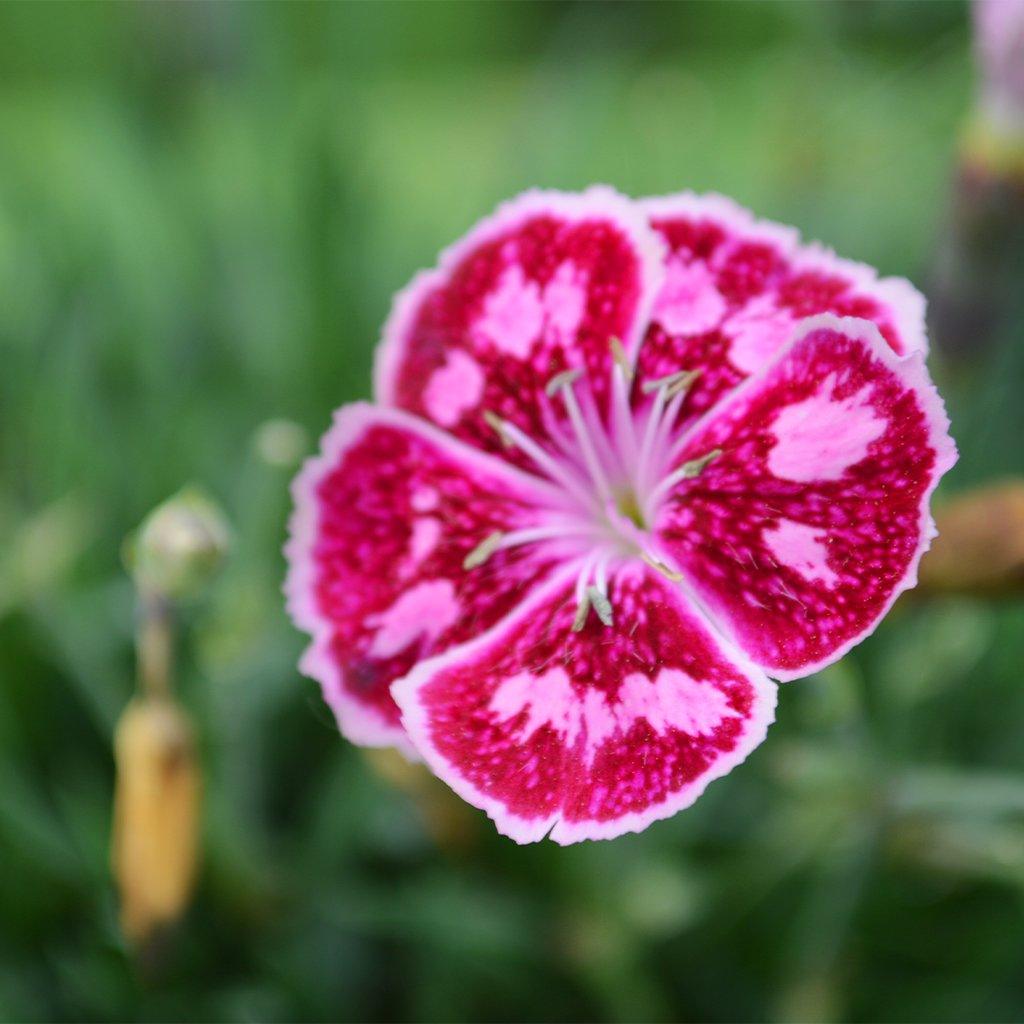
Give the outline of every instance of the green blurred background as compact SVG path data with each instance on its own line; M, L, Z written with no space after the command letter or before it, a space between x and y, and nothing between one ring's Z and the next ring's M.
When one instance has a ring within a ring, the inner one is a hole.
M902 602L873 639L816 679L787 685L769 741L686 814L610 843L517 848L436 784L386 771L340 739L315 687L295 669L303 641L285 619L280 591L291 460L312 448L337 404L368 396L372 353L392 293L495 203L531 185L572 188L603 180L633 194L716 189L855 258L926 286L946 229L957 139L975 90L967 10L960 3L7 5L0 11L0 1017L13 1020L736 1020L1013 1021L1024 1018L1024 608L958 597ZM121 564L120 542L152 506L192 480L222 501L237 536L231 563L207 599L188 611L178 690L199 725L206 780L203 868L192 909L153 963L140 970L120 936L108 864L114 723L133 690L133 590ZM1009 317L997 356L967 372L932 362L949 395L962 457L946 492L1021 468L1024 319Z

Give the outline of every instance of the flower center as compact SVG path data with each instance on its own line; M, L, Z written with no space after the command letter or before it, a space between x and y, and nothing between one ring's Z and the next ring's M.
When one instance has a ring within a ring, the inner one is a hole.
M615 487L613 494L615 509L619 516L627 520L644 532L649 528L635 490L630 485Z
M487 411L485 418L506 446L518 448L552 487L552 504L543 524L506 533L495 532L485 537L465 558L464 567L469 570L483 564L498 550L531 543L559 541L570 546L566 556L581 560L576 589L577 613L573 628L582 629L591 611L606 625L612 625L614 614L606 592L609 562L638 557L671 579L682 578L660 559L650 530L659 506L679 480L695 477L721 452L715 451L668 471L680 446L675 426L682 403L700 371L684 369L641 384L641 393L654 396L646 410L635 410L631 401L633 371L618 340L611 340L613 360L610 408L607 418L600 413L589 387L574 390L584 371L575 369L557 373L547 384L541 410L549 433L543 444L526 435L519 427ZM555 402L565 414L559 417Z

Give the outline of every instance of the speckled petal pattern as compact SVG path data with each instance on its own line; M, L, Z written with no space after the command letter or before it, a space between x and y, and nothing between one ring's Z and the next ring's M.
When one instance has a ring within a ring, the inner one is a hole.
M654 530L711 614L749 655L777 679L797 678L833 661L871 631L901 591L915 583L917 565L934 532L927 504L935 485L957 458L945 414L919 353L900 359L869 321L823 315L804 322L795 337L771 363L692 430L676 459L677 465L717 448L723 452L696 479L680 481L662 508Z
M624 563L613 573L608 587L616 622L609 628L592 618L581 632L573 632L573 578L560 577L535 592L514 614L475 641L422 664L393 688L409 733L431 767L464 798L487 811L501 832L522 843L548 836L562 844L640 830L692 803L712 780L726 773L762 741L774 714L775 686L740 653L715 637L678 587L639 563Z
M761 220L723 196L683 193L639 202L666 245L666 280L656 302L638 366L641 378L657 378L681 368L702 370L680 413L680 423L691 422L761 366L789 338L802 318L827 312L872 320L898 355L927 350L923 298L907 280L896 278L879 279L872 268L842 259L818 244L802 244L795 229Z
M544 387L553 375L568 368L585 369L597 406L605 406L611 359L609 341L614 336L632 353L640 342L662 275L662 245L634 204L607 187L595 187L583 193L529 192L506 204L443 254L437 269L420 274L396 300L378 354L375 377L376 400L420 414L472 444L498 453L501 443L483 418L484 409L509 421L535 437L546 434Z
M301 667L320 682L346 736L365 745L393 744L425 759L436 773L517 841L602 839L642 829L688 805L761 742L775 710L775 682L804 676L835 660L871 632L899 594L911 585L935 529L928 508L932 491L957 458L943 407L925 368L924 300L909 283L844 260L720 196L683 194L634 202L603 185L580 194L528 191L485 219L397 297L374 366L377 406L346 407L296 483L287 590L291 615L313 637Z
M493 531L531 526L551 496L536 480L459 443L420 420L398 411L353 404L340 410L322 442L321 455L309 461L293 487L296 506L287 551L290 567L286 589L290 614L298 626L313 636L302 662L303 671L319 681L346 737L365 745L396 745L411 753L389 686L420 660L486 630L520 600L523 588L544 577L555 562L552 555L534 546L496 552L488 565L469 573L462 568L466 555Z

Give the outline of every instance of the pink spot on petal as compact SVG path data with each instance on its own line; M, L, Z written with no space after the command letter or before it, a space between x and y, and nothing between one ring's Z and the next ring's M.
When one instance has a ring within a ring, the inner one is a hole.
M474 334L483 342L519 359L525 358L542 330L544 318L544 309L537 284L526 279L520 264L515 263L508 266L502 274L496 288L488 294L484 302L482 315L475 323Z
M705 608L756 662L781 679L796 679L830 663L870 633L898 595L915 583L917 563L933 535L927 504L937 480L955 461L955 448L948 435L948 421L920 356L899 358L871 321L822 315L799 324L781 352L690 435L677 456L677 465L717 448L723 452L696 480L680 482L653 527L677 568L690 579Z
M715 277L704 263L687 264L678 258L668 262L666 279L654 308L654 317L670 334L679 335L704 333L718 326L726 310L726 302L715 286Z
M567 674L563 669L555 668L540 675L524 672L511 676L499 685L491 698L490 707L502 720L514 719L525 711L527 715L521 733L523 739L528 739L545 726L553 729L567 745L574 745L581 729L579 704Z
M620 691L616 716L624 732L637 720L644 718L657 734L664 735L668 730L673 729L695 736L710 736L727 717L739 717L738 712L731 708L726 694L716 687L695 680L682 670L666 668L660 670L653 681L638 673L634 673L626 678Z
M437 507L439 499L438 491L431 487L423 487L416 490L412 495L410 501L412 508L418 512L427 512L431 511Z
M418 517L413 521L409 547L409 557L413 567L419 564L434 550L440 537L441 531L441 523L434 517Z
M537 497L525 477L513 473L496 460L468 448L421 420L399 411L353 405L341 411L322 444L320 456L309 461L295 485L297 511L290 524L288 606L297 623L313 637L303 661L303 670L319 680L346 736L358 743L395 743L409 749L390 690L394 680L407 674L416 662L464 641L506 615L521 599L523 590L548 570L553 556L518 547L497 557L501 573L466 573L462 561L484 536L531 522Z
M728 356L733 365L746 374L752 373L761 367L781 346L790 336L795 321L787 311L778 309L770 297L762 296L755 299L727 320L724 329L731 339Z
M435 421L446 427L454 426L466 411L472 409L478 404L483 393L485 381L484 374L477 362L464 350L453 350L444 365L432 374L425 388L423 399L425 407Z
M567 261L562 263L544 289L543 303L547 318L547 329L550 341L561 344L573 342L586 310L587 295L585 278L580 274L571 262Z
M776 526L764 531L763 540L770 552L779 563L800 573L805 579L820 581L831 588L840 578L828 565L828 549L825 542L828 535L823 531L789 519L781 519Z
M449 579L438 579L419 584L402 594L388 610L367 620L367 624L377 626L377 631L369 650L371 656L377 658L390 657L402 651L417 639L424 638L432 642L455 622L459 614L459 603L455 597L454 586Z
M574 630L574 573L558 575L531 593L511 615L482 636L421 664L392 688L410 735L430 766L460 794L488 811L502 831L523 843L548 835L560 843L633 832L692 803L711 779L724 775L762 740L774 709L774 686L754 668L733 660L733 649L710 632L679 589L647 569L625 563L609 578L609 598L616 612L612 627L590 620L582 631Z
M625 736L639 720L645 720L656 735L663 736L671 729L693 736L711 735L726 717L737 717L725 694L715 687L697 682L679 669L661 669L653 680L638 672L624 678L616 696L610 697L597 688L575 688L564 670L556 667L538 676L525 672L512 676L498 686L488 706L505 723L527 713L519 736L524 743L545 727L553 730L565 746L571 748L582 738L586 763L591 766L599 750L614 736Z
M879 416L870 402L871 386L867 385L846 399L832 398L837 376L834 372L823 381L817 393L802 401L785 407L777 416L772 427L776 442L768 456L768 468L775 476L798 482L841 479L847 469L866 458L871 445L885 433L889 419Z

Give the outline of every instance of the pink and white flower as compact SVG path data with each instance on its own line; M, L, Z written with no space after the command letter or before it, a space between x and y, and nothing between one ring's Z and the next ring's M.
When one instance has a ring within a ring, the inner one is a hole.
M928 498L956 456L943 406L925 371L924 302L912 286L800 242L794 230L758 221L725 198L685 195L635 202L601 186L579 194L527 192L481 223L398 296L377 355L374 404L345 406L295 483L287 589L290 614L312 637L301 668L319 681L345 735L358 744L395 746L416 756L516 841L600 839L638 830L687 806L761 742L774 715L776 685L826 666L871 632L901 591L915 584L918 563L933 534Z

